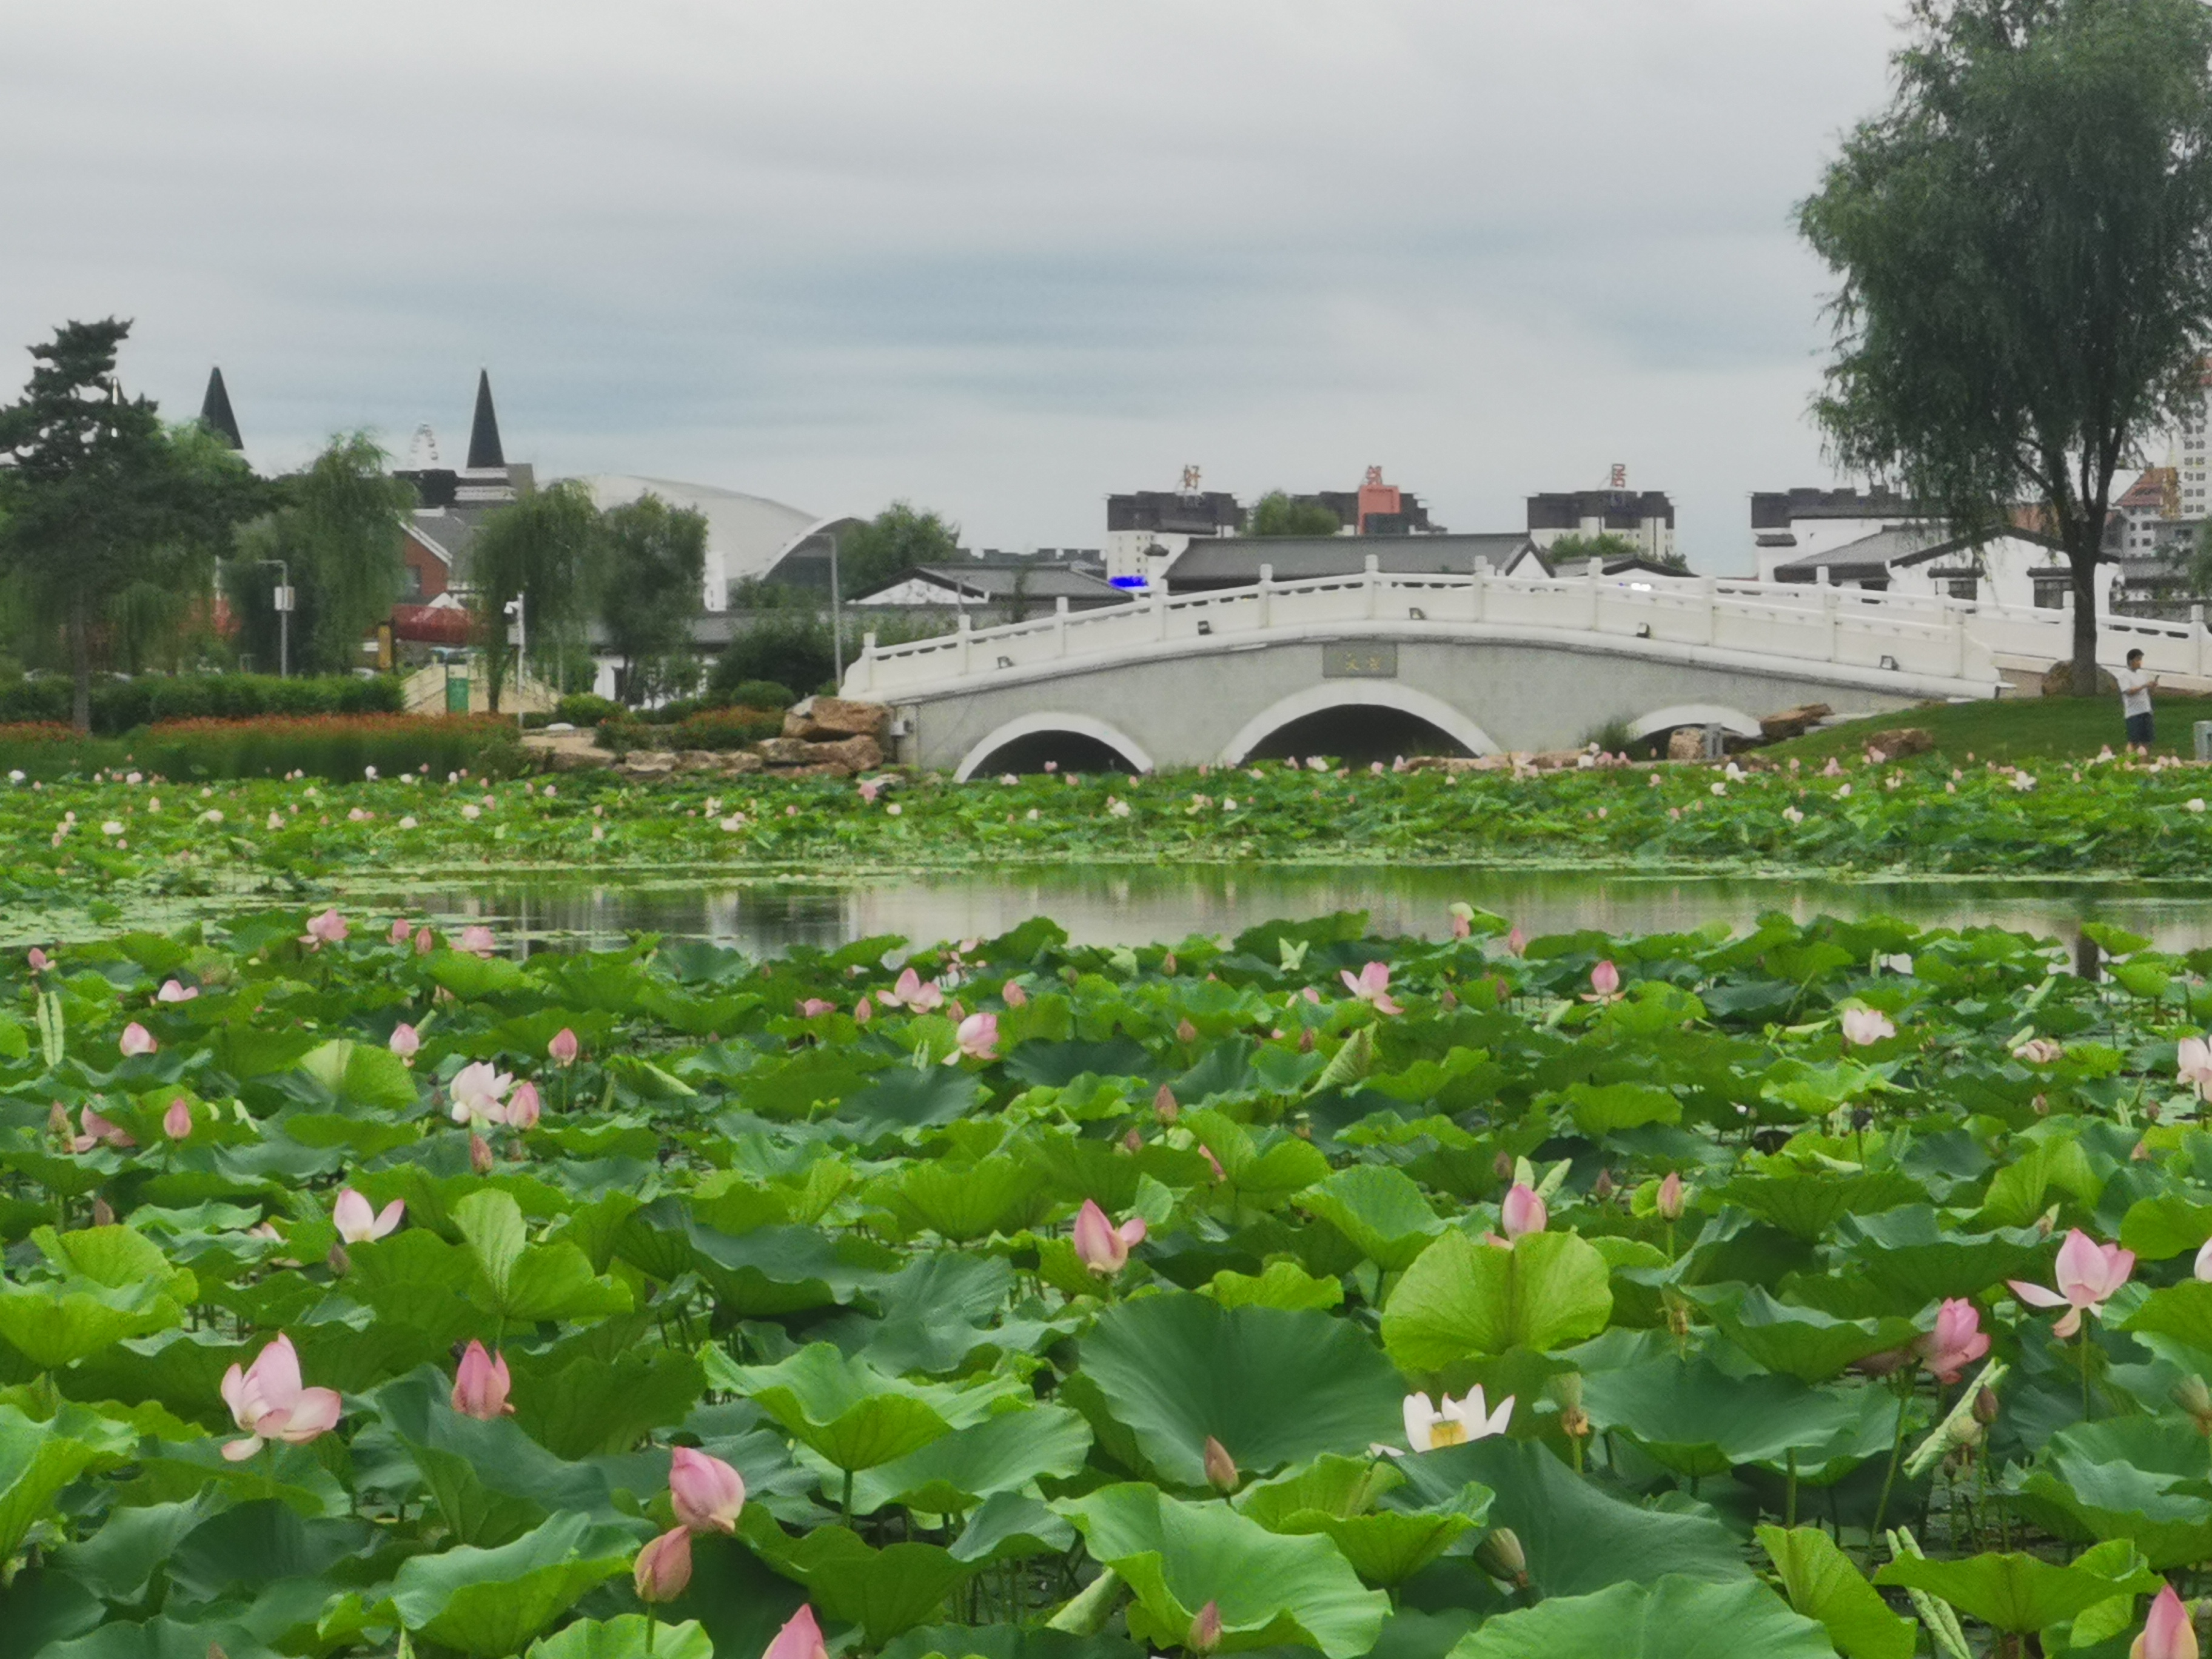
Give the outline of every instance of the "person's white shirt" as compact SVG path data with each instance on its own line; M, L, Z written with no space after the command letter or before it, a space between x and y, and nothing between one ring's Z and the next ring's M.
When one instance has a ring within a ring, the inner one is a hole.
M2154 683L2153 677L2142 670L2123 666L2115 672L2115 678L2122 694L2124 718L2152 713L2150 690Z

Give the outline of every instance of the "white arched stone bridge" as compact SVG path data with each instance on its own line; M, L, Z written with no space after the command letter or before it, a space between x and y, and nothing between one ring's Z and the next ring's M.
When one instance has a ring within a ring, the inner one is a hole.
M842 681L843 695L891 704L898 718L897 758L959 775L1034 769L1044 762L1148 770L1271 754L1536 750L1577 746L1607 729L1639 737L1680 726L1713 724L1754 736L1759 714L1815 701L1844 714L1880 713L1929 700L1989 699L2006 688L2002 670L2043 666L2070 653L2070 613L1823 586L1689 577L1539 578L1379 573L1371 556L1364 574L1168 597L1156 591L1129 605L994 627L885 647L869 641ZM2100 660L2142 645L2154 672L2191 679L2212 672L2212 638L2202 626L2111 618L2100 629Z

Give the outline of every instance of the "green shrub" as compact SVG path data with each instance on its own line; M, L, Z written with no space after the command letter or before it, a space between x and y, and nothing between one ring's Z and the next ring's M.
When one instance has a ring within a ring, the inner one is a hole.
M299 717L398 714L403 705L400 683L396 677L335 676L284 678L272 676L210 674L182 676L143 675L131 679L96 681L90 701L93 733L109 737L159 722L190 720L251 720L275 716ZM0 684L0 725L70 722L73 688L66 676L49 676Z
M571 693L561 698L553 711L550 722L563 722L580 727L596 726L607 719L620 717L624 712L622 705L613 700L589 693Z
M799 699L787 685L771 680L749 680L731 684L726 694L727 704L757 709L787 709Z
M742 707L700 711L675 724L666 733L667 746L677 749L735 750L781 732L783 718L780 713Z
M124 736L82 738L64 724L45 722L0 726L0 772L19 771L44 781L100 771L136 772L179 781L276 776L295 771L334 781L362 779L371 766L384 777L426 769L436 777L465 769L477 775L506 775L522 770L526 760L512 723L493 716L421 717L390 714L276 717L251 720L191 720L151 725Z

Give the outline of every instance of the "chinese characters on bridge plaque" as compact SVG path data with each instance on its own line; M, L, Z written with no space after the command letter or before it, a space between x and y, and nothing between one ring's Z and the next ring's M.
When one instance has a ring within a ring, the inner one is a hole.
M1333 644L1323 647L1323 678L1396 678L1398 671L1396 643Z

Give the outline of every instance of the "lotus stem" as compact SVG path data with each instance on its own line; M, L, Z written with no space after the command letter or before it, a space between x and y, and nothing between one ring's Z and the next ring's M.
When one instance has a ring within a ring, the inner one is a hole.
M1956 1403L1933 1431L1915 1449L1904 1466L1908 1478L1917 1478L1935 1464L1960 1437L1957 1431L1962 1421L1971 1420L1973 1403L1984 1389L1993 1389L2008 1370L2003 1361L1992 1359L1960 1394Z

